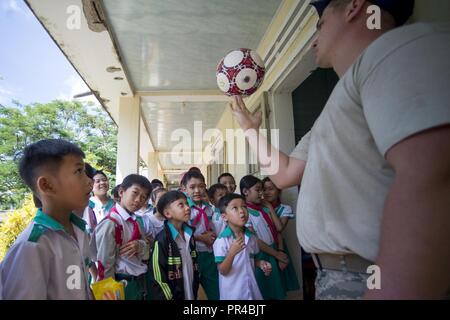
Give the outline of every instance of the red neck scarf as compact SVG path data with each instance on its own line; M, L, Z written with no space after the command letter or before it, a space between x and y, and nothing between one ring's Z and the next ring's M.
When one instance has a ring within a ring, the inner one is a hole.
M206 230L209 230L209 220L206 213L207 206L205 206L202 208L196 207L198 206L193 206L194 209L198 210L198 214L197 215L193 221L192 225L195 226L199 223L202 218L203 218L205 224Z
M247 202L247 206L250 208L260 212L266 222L273 237L275 243L277 243L278 232L277 231L275 226L273 222L267 213L264 211L262 206Z
M129 242L142 239L141 238L141 234L139 228L139 226L137 220L133 219L133 218L130 214L130 217L126 220L133 224L133 229L131 238ZM120 215L120 214L116 208L115 205L111 210L111 211Z

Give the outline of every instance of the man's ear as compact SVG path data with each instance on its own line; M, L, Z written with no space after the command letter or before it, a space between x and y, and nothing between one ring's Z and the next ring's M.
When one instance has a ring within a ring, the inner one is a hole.
M54 181L48 176L39 176L36 182L36 187L40 194L53 194L55 191Z
M221 218L222 216L223 221L227 222L226 215L227 214L221 213Z
M181 185L180 188L181 191L185 192L186 190L186 186L185 185Z
M362 10L364 15L366 14L365 11L365 6L367 2L366 0L353 0L346 6L345 11L345 16L346 22L351 22L356 19L361 12Z

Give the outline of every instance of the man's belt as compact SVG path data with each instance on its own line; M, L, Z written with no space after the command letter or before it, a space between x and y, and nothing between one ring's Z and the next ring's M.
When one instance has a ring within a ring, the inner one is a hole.
M320 254L314 254L313 252L312 256L315 265L317 269L321 270L323 269L341 271L346 272L367 273L367 268L374 263L359 256L355 254L349 254L343 255L322 253Z

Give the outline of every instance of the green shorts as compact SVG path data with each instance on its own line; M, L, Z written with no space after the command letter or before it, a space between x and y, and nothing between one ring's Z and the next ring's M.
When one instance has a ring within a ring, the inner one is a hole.
M200 282L209 300L220 300L219 288L218 271L213 252L198 252L198 256L199 278Z

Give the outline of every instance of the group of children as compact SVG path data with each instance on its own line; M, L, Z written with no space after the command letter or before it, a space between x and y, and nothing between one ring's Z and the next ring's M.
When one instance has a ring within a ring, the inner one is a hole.
M112 192L113 198L108 197L109 186L108 179L102 171L97 171L83 162L84 154L76 145L63 140L49 139L37 142L25 148L19 167L21 177L34 194L39 209L33 221L13 244L0 266L0 297L7 299L93 299L89 284L111 277L125 283L125 299L138 300L196 300L200 284L209 300L235 300L284 299L287 291L299 289L298 281L281 234L293 214L290 207L280 203L280 190L266 177L263 181L249 174L240 180L240 194L235 193L236 184L232 174L224 173L218 179L218 183L206 188L205 178L198 168L192 168L183 175L179 190L167 191L159 180L150 181L145 177L135 174L128 175Z

